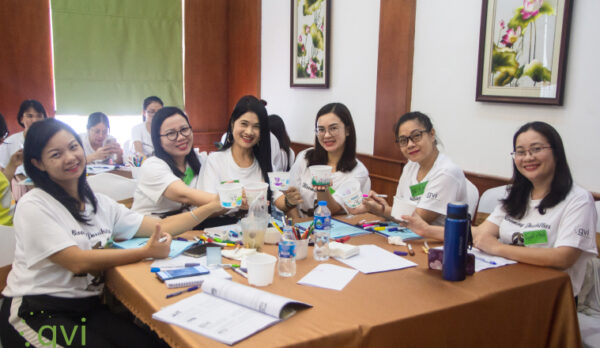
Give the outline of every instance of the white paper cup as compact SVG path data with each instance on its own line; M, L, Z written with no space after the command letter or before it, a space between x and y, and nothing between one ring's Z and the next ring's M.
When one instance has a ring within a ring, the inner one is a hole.
M355 208L359 206L362 202L363 196L362 192L360 189L360 183L355 180L351 180L344 183L336 190L336 194L339 194L342 198L345 204L346 205L351 208Z
M225 184L220 184L217 188L218 193L220 198L221 206L227 208L234 208L242 205L242 185L239 183L223 183Z
M266 230L264 238L264 243L269 244L277 244L281 239L281 234L276 228L272 227L268 227Z
M267 191L270 184L259 182L255 182L251 183L243 185L245 192L248 205L252 204L256 198L263 194L263 197L259 200L266 203Z
M301 260L306 259L307 255L308 245L309 239L301 239L295 241L296 247L296 260Z
M403 215L412 215L418 205L414 202L409 200L405 200L397 196L394 196L394 201L391 214L395 219L403 221L401 217Z
M246 264L248 272L248 280L249 284L257 286L267 286L273 282L275 266L277 258L271 255L265 254L254 254L246 257Z
M314 165L309 167L310 172L312 176L312 185L318 186L331 185L332 167L327 165Z
M289 187L289 179L290 173L288 172L269 172L268 175L270 183L270 187L272 191L278 190L281 191L286 191Z

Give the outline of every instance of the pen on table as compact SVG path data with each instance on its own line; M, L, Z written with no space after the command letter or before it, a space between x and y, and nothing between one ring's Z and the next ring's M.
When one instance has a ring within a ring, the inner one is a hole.
M283 235L283 231L281 229L273 219L272 223L273 225L280 233L281 234Z
M179 291L169 294L166 295L166 297L167 299L172 297L180 295L184 293L193 291L199 289L199 286L193 286L189 288L184 290Z
M394 227L390 227L386 230L389 232L398 231L405 229L404 227L392 226Z
M232 268L233 271L239 274L245 278L248 278L247 273L245 272L240 268Z
M497 263L496 262L491 260L487 260L478 256L475 257L475 258L480 261L493 265L497 265Z
M176 237L175 240L182 241L188 241L188 240L182 237Z
M393 252L395 255L402 256L407 256L408 254L407 252L401 251L395 251Z
M347 236L340 238L334 240L339 243L344 243L349 240L350 240L351 237L350 236Z
M414 256L415 255L414 250L413 250L411 245L408 242L407 245L408 252L410 256Z
M428 254L429 253L429 249L424 246L422 246L422 249L425 254Z

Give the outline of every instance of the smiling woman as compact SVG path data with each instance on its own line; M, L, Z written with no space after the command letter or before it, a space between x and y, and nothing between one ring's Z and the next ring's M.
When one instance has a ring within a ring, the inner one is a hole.
M284 193L279 191L275 194L276 198L275 204L280 209L287 212L291 217L312 215L317 201L325 200L332 214L343 212L343 204L341 195L333 193L327 186L315 186L312 181L312 177L309 167L315 165L331 165L332 171L330 186L333 191L338 190L344 183L353 181L358 183L363 194L369 193L370 187L370 181L368 170L356 157L356 133L350 110L342 103L331 103L324 106L318 111L315 121L315 146L299 153L295 162L290 171L290 189Z

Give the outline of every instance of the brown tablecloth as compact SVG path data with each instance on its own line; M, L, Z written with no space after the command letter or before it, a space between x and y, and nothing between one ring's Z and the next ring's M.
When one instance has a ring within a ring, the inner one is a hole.
M422 242L414 242L415 256L406 256L409 260L419 263L418 267L395 271L372 274L359 274L341 291L298 285L298 281L318 264L312 257L312 247L307 259L298 261L296 277L284 278L275 275L273 284L261 289L311 304L313 308L301 311L289 319L279 323L238 343L236 347L302 346L353 347L441 346L520 347L580 347L581 342L570 281L566 273L546 268L519 264L479 272L461 282L446 282L441 277L441 272L427 269L426 256L421 250ZM164 296L173 291L159 282L149 270L150 261L113 268L107 272L107 287L139 318L154 330L172 347L226 346L218 342L187 330L151 319L152 314L164 306L172 304L195 293L186 294L169 299ZM406 249L388 244L385 237L370 234L352 238L349 244L374 244L391 251ZM233 280L248 285L247 280L232 271ZM276 246L266 246L266 252L276 255ZM349 267L335 260L329 260L334 264ZM429 243L432 247L441 243Z

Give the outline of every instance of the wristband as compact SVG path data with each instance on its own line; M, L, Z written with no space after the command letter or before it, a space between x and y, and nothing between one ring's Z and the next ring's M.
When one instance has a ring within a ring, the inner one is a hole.
M292 205L289 201L286 195L284 199L285 204L288 209L292 209L296 207L297 206L296 204Z
M191 210L189 211L191 215L194 219L199 225L202 221L192 212L194 211Z

